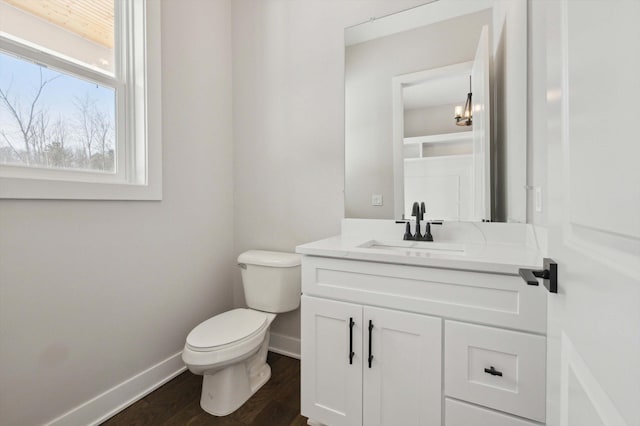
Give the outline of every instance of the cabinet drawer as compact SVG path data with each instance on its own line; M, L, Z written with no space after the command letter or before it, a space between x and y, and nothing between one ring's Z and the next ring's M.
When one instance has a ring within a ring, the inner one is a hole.
M539 426L539 424L531 422L525 420L484 408L475 406L446 398L445 403L446 417L445 426Z
M302 266L302 289L304 294L308 295L443 317L544 334L546 330L546 292L535 286L529 286L519 276L381 263L357 261L309 256L304 256Z
M468 401L538 421L545 422L546 339L542 336L450 321L445 321L445 395Z

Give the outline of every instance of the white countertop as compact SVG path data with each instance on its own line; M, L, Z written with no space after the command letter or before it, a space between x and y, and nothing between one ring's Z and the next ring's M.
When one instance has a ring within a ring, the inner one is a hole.
M301 245L296 248L296 252L300 254L343 259L390 263L464 270L500 273L518 275L518 268L528 268L541 269L543 254L536 248L525 244L510 242L473 241L469 242L459 241L446 241L445 244L456 243L451 245L464 246L464 253L435 253L424 250L372 248L360 247L375 239L356 235L341 235ZM423 247L430 243L420 242Z

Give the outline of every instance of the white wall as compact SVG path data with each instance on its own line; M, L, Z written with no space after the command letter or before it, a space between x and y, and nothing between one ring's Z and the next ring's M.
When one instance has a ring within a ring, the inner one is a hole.
M338 234L344 210L343 192L344 172L344 81L344 46L343 31L345 27L424 3L420 0L373 0L369 1L355 0L334 1L318 0L233 0L234 96L234 182L236 254L251 248L293 251L296 245ZM278 316L272 327L273 333L300 339L299 311ZM236 304L243 304L239 273L236 273Z
M33 425L47 422L181 350L187 333L201 321L232 306L233 248L232 118L230 0L165 0L162 4L163 169L164 195L162 202L62 201L0 201L0 425Z

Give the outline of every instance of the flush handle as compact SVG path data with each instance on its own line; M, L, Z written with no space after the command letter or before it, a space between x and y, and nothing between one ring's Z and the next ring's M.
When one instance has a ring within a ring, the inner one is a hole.
M523 268L519 269L519 275L526 281L528 285L537 286L539 285L537 278L542 278L544 286L550 293L558 293L558 264L552 259L548 258L544 258L543 263L543 269L537 270Z

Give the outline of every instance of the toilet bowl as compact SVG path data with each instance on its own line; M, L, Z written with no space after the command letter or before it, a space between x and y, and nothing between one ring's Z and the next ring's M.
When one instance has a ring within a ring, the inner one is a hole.
M204 376L201 403L202 408L210 414L221 416L229 414L237 409L270 378L270 368L266 361L269 340L268 329L276 315L247 309L235 309L214 317L200 324L188 335L183 353L183 360L191 372Z
M201 406L206 412L218 416L228 415L244 404L271 377L271 370L266 361L269 342L269 328L277 313L298 309L300 298L300 256L296 254L253 250L239 255L238 262L242 269L242 276L248 308L234 309L215 316L201 323L192 330L187 337L182 357L189 370L194 374L203 375Z

